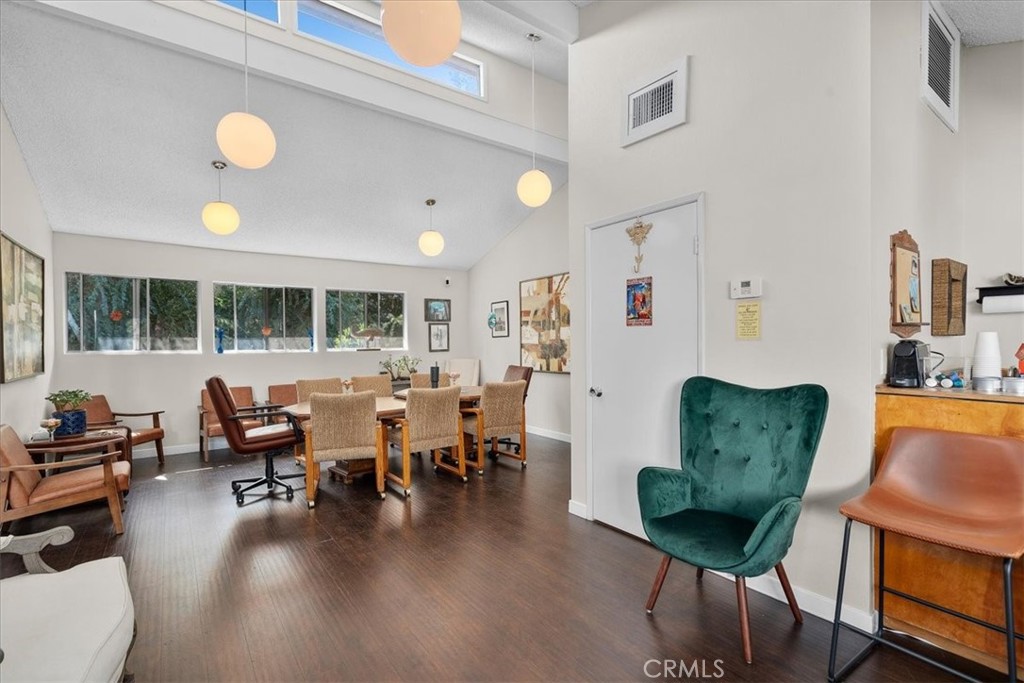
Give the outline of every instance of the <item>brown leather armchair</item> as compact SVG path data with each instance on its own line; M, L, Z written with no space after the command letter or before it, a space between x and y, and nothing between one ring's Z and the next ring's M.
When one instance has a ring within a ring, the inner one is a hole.
M164 464L163 440L165 433L160 423L160 416L164 411L131 412L113 411L104 394L93 394L91 400L82 405L81 409L85 410L87 415L87 424L89 429L99 429L120 426L124 426L130 430L132 448L145 443L154 442L159 464ZM151 418L152 426L136 428L121 425L120 417L147 417ZM129 461L132 454L127 454Z
M10 521L94 500L107 499L116 534L124 532L122 513L124 492L129 491L131 466L128 460L119 460L120 450L79 457L66 461L36 464L12 427L0 424L0 525ZM54 446L46 451L65 455L75 453L90 452L121 441L120 438L71 446ZM66 467L76 467L73 471L52 473L44 478L39 472L46 470L59 470ZM85 467L81 465L91 462L100 463Z
M294 489L283 480L306 476L304 474L280 475L275 471L273 458L274 452L284 449L292 450L295 444L305 441L305 433L293 414L267 406L259 406L241 413L225 381L219 376L214 376L205 381L211 403L223 429L223 433L233 451L242 455L263 453L265 460L265 473L263 477L235 480L230 483L238 505L243 505L245 492L266 485L268 495L274 495L277 485L284 486L288 500L293 499ZM254 416L265 419L281 416L286 417L287 423L275 423L246 429L245 422Z
M224 429L215 411L208 391L204 388L201 392L201 403L199 407L199 422L200 428L199 437L200 449L204 462L209 462L209 438L224 435ZM252 386L237 386L229 389L235 405L249 409L255 409ZM250 417L243 421L244 428L248 429L260 427L264 421L254 417Z

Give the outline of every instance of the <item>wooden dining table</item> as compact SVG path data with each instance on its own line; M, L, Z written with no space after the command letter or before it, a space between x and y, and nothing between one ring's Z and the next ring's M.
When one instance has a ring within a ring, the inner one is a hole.
M376 397L377 419L395 419L404 417L408 389L397 392L392 397ZM460 405L464 407L474 404L480 400L482 392L482 386L463 386L460 398ZM305 401L283 407L282 410L289 412L301 420L309 419L310 415L310 402Z

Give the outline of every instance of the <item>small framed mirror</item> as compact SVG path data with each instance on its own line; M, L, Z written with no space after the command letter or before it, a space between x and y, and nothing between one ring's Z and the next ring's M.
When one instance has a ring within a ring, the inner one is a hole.
M905 229L890 237L891 253L891 288L890 292L891 302L890 330L900 338L908 338L920 332L923 322L922 317L921 266L918 244Z

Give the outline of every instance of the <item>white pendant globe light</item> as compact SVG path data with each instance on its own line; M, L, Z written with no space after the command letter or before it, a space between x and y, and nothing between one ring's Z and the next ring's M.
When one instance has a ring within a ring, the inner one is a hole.
M263 168L274 158L276 151L276 138L270 126L261 118L249 112L247 41L247 4L243 3L245 112L230 112L217 123L216 140L221 153L232 163L241 168L251 170Z
M451 57L459 43L461 35L461 12L457 0L382 0L381 5L381 24L388 44L400 58L413 65L424 67L436 66Z
M533 208L539 207L546 203L551 196L552 186L549 177L541 170L536 168L536 134L535 111L535 44L542 38L538 34L531 33L526 36L531 42L531 126L533 138L532 162L533 168L521 175L517 183L516 192L521 202L527 206Z
M240 168L251 170L262 168L271 162L276 152L276 139L270 126L262 119L247 112L232 112L224 116L218 124L216 131L216 139L219 148L226 158Z
M444 250L444 239L440 232L434 230L432 224L432 208L437 202L433 199L428 199L425 203L430 209L430 228L419 235L418 245L420 250L424 255L432 257L439 255Z
M236 209L229 203L222 201L221 194L221 173L226 166L225 162L219 160L211 162L218 173L218 200L206 204L202 211L202 220L205 227L211 232L218 235L229 235L236 231L240 223L240 217Z

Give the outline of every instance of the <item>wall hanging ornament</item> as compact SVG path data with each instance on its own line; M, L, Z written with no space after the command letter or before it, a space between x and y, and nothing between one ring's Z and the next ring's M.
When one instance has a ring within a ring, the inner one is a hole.
M643 223L642 218L638 216L632 226L626 228L626 232L632 242L637 248L637 252L633 269L634 273L640 274L640 266L643 260L643 255L641 252L641 246L646 240L648 234L653 227L653 223Z

